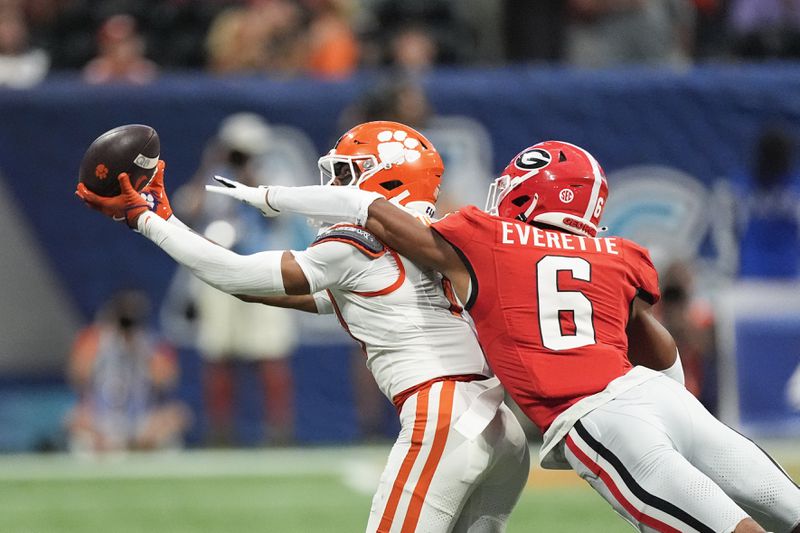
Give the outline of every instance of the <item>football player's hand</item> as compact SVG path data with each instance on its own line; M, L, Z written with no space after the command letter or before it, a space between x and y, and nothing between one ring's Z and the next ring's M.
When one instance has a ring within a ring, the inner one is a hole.
M86 188L83 183L78 183L75 193L76 196L83 201L85 205L100 212L105 215L112 218L116 221L121 221L124 217L125 200L121 194L113 197L105 197L97 195Z
M274 217L280 214L267 203L267 194L268 188L263 186L255 187L248 186L236 181L220 176L215 176L212 178L222 186L205 185L206 191L231 197L251 206L258 208L265 217Z
M128 174L122 173L117 177L121 188L121 194L114 197L105 197L97 195L86 188L83 183L79 183L75 194L91 208L99 211L117 221L125 220L130 228L136 228L138 217L143 213L149 210L149 206L146 200L138 193L131 186Z
M156 172L149 185L142 190L141 194L148 203L151 203L150 210L154 212L163 219L167 220L174 214L170 204L164 185L164 178L165 162L159 159Z

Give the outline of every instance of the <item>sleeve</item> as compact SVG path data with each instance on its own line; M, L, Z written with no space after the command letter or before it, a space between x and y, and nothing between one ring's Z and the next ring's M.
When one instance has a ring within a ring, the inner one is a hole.
M640 246L630 241L626 241L628 250L626 257L638 290L638 296L642 298L651 305L657 303L660 299L660 292L657 272L651 260L649 253L646 248Z
M441 219L433 223L431 227L447 241L454 246L459 249L463 248L472 238L476 228L475 222L470 215L470 209L476 209L470 206L462 210L447 214Z
M215 244L184 227L165 221L150 211L140 216L137 223L139 232L157 245L179 263L187 267L193 274L213 287L230 294L246 294L256 296L272 296L285 295L281 267L281 257L284 251L267 251L249 255L240 255Z
M280 212L287 211L301 214L319 221L333 222L338 221L348 221L362 226L366 221L370 204L378 199L384 199L382 195L352 187L311 186L298 187L268 186L267 200L270 206Z
M313 296L317 309L317 314L332 314L334 311L332 303L327 291L320 291L313 294Z
M339 288L347 290L354 290L358 279L370 265L371 260L354 247L343 242L333 241L324 241L302 251L291 251L308 281L312 295L329 288Z

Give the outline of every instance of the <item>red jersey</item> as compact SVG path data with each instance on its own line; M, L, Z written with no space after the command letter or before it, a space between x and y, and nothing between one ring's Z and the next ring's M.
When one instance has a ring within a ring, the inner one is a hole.
M510 394L529 418L544 432L559 414L581 399L601 391L614 379L627 373L632 367L627 355L626 328L633 300L638 295L653 304L660 298L657 274L645 248L620 237L596 238L582 237L558 230L542 229L510 219L496 217L470 206L435 223L432 227L459 251L471 275L472 283L469 301L464 303L475 323L481 345L492 368Z

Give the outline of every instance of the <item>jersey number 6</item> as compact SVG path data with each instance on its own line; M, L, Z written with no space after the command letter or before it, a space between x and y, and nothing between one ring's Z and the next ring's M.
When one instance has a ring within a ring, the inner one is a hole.
M544 347L556 351L576 348L596 343L593 322L593 308L590 300L580 291L560 291L558 287L558 272L563 271L571 272L572 278L589 282L591 278L591 264L584 259L576 257L545 256L537 264L537 285L539 326ZM570 314L574 323L574 333L565 334L562 328L561 317Z

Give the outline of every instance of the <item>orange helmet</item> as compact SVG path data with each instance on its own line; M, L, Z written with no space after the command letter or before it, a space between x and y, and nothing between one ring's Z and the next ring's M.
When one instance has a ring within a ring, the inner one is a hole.
M441 157L430 141L415 129L400 123L387 121L375 121L359 124L341 136L332 150L318 160L322 184L357 186L364 190L376 192L396 203L423 214L433 216L444 166Z

